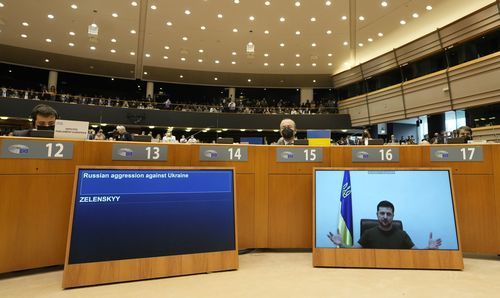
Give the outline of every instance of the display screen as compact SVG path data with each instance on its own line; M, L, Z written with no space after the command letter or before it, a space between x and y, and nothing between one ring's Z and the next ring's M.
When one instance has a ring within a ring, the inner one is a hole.
M343 170L317 169L314 176L315 190L315 248L365 248L388 249L425 249L458 250L459 246L457 236L450 173L446 170ZM360 234L363 227L363 235Z
M109 169L79 169L74 209L69 257L69 264L187 254L236 250L235 232L233 170L165 170Z

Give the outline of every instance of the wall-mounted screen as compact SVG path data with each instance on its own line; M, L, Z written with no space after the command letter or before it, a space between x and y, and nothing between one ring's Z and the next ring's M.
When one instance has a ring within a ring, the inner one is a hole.
M232 169L115 169L90 169L78 168L76 182L77 183L68 259L68 264L73 264L187 254L228 251L236 250L234 204L234 175Z
M315 191L315 248L363 248L386 249L426 249L459 250L450 174L449 170L398 170L316 169L314 177Z

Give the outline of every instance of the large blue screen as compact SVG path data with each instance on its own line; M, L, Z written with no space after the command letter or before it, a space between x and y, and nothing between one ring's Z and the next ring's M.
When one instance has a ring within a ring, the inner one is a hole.
M186 254L235 250L233 170L178 170L80 169L78 173L69 258L69 264Z
M458 245L450 175L448 170L352 170L315 170L315 208L316 224L315 236L316 240L315 247L320 248L332 248L337 247L328 236L330 232L336 235L341 215L341 194L350 194L350 199L352 204L353 244L357 243L360 238L360 219L372 219L377 220L377 204L382 200L390 201L394 206L394 220L400 220L403 225L403 229L410 237L416 248L424 249L429 248L429 240L431 232L433 240L442 239L440 250L458 250ZM350 184L346 186L344 178L349 172Z

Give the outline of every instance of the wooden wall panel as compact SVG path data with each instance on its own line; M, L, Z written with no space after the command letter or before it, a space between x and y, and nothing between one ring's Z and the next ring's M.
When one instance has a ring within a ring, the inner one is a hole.
M255 174L236 174L236 190L235 192L237 200L236 209L237 214L238 244L240 248L255 248Z
M401 85L397 85L387 88L374 92L368 94L368 101L370 117L370 123L377 123L395 120L405 118L405 113L404 100L400 86Z
M358 126L362 125L369 124L369 116L368 107L366 99L366 95L362 95L345 100L338 102L339 113L348 114L350 115L351 119L352 126Z

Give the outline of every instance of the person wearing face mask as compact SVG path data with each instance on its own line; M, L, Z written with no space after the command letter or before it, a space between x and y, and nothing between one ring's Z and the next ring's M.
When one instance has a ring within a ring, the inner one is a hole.
M18 130L14 131L14 136L29 136L29 132L32 130L54 130L56 119L58 118L58 114L56 110L50 106L43 104L39 104L33 108L31 113L32 125L32 129L22 130Z
M464 142L466 143L470 140L472 140L472 131L470 127L466 126L462 126L458 128L458 137L464 138Z
M296 126L295 122L291 119L283 119L280 124L280 130L281 138L278 140L277 145L293 145L296 138L295 139L296 131Z

